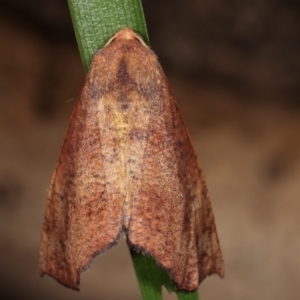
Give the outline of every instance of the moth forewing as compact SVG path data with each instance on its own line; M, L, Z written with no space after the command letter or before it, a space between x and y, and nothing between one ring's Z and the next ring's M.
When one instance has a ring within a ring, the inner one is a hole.
M40 251L40 274L48 273L63 284L74 289L78 289L80 273L88 267L94 257L116 243L122 230L125 230L129 246L155 258L158 264L168 271L177 289L190 291L196 289L201 281L208 275L216 273L223 277L224 273L224 265L215 225L214 218L204 179L186 128L168 86L167 80L155 55L136 33L128 28L124 28L114 35L102 50L96 53L81 94L74 110L49 190Z

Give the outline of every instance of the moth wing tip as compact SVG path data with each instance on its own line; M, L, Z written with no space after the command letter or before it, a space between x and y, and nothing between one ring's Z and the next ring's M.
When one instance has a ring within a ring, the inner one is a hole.
M59 283L65 287L66 287L79 292L80 290L79 286L80 284L79 275L77 276L79 277L74 280L76 281L67 281L62 279L58 276L56 274L52 274L51 272L44 270L40 269L39 272L40 277L43 278L45 274L54 279Z
M224 278L225 274L224 263L221 268L216 272L218 274L220 278Z

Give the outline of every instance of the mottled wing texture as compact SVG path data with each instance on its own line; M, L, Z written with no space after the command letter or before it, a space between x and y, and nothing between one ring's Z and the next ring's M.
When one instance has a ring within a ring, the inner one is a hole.
M136 87L140 106L136 120L143 120L139 122L130 122L128 149L130 159L128 163L130 186L129 192L131 201L129 212L128 233L128 242L135 250L140 251L154 257L158 264L170 272L173 281L178 289L187 290L194 290L206 276L215 273L223 277L224 273L224 264L216 230L212 208L203 176L187 131L176 104L170 93L166 78L160 65L154 53L148 48L142 45L131 47L124 59L129 78L128 82Z
M125 28L118 32L101 51L96 54L71 120L49 190L40 253L40 274L48 273L66 286L78 289L80 272L88 267L93 257L114 244L123 229L126 233L129 246L138 251L154 257L158 264L168 271L176 287L183 290L194 290L206 276L215 273L224 276L223 260L215 226L213 214L204 179L188 134L177 107L168 87L167 81L155 55L131 29Z
M74 289L78 289L80 272L88 267L93 257L113 245L118 237L122 228L121 220L122 214L122 198L120 184L120 164L118 146L118 138L109 112L103 111L104 107L101 103L109 101L114 84L113 80L107 75L109 66L106 57L100 52L96 55L97 59L92 64L80 97L73 113L56 168L54 172L49 190L41 243L39 265L41 274L47 273L63 284Z

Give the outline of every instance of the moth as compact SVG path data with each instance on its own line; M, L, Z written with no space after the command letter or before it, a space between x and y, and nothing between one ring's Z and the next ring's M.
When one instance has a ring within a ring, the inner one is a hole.
M74 109L49 189L40 249L39 267L41 275L47 273L64 285L79 291L80 273L88 268L94 257L116 244L122 232L125 232L127 242L130 248L153 257L162 268L168 271L174 284L177 289L189 291L196 289L206 276L215 273L223 278L224 272L224 265L210 200L205 182L186 128L169 88L167 80L156 56L136 33L129 28L124 28L115 34L100 51L95 54L80 96Z

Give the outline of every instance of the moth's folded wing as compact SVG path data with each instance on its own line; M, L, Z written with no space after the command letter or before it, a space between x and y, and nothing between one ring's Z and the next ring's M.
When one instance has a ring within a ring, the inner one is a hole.
M142 136L146 146L140 147L141 142L139 136L131 135L130 150L141 149L139 155L135 154L135 163L130 165L132 177L135 182L131 191L131 212L127 237L130 245L136 250L151 255L164 268L169 271L175 284L181 288L189 287L191 281L194 288L198 282L197 253L195 243L195 237L192 209L192 202L190 198L191 191L185 186L185 175L190 165L196 169L194 153L185 153L185 145L189 142L186 130L177 126L185 126L174 118L180 118L174 102L169 93L165 77L159 67L150 74L156 74L158 78L152 78L151 83L151 89L143 86L144 96L149 104L145 117L147 124ZM191 162L186 158L193 155ZM135 168L135 164L140 166L140 170ZM147 94L147 90L151 90L151 93Z
M63 284L74 289L78 289L80 272L88 267L92 259L98 254L114 244L121 230L121 197L118 185L118 161L111 150L117 142L115 134L109 127L101 128L100 124L105 124L108 117L105 111L99 111L99 101L103 101L104 96L97 88L98 83L93 81L95 69L92 68L80 98L77 103L71 119L58 162L52 180L49 190L41 243L39 265L41 274L47 273Z
M132 193L132 203L131 216L128 234L128 242L137 250L154 257L158 264L170 272L173 281L177 288L185 290L195 290L203 278L212 273L222 274L223 261L214 224L214 220L210 205L205 186L195 153L188 134L175 102L170 93L163 73L159 70L158 75L157 86L152 87L152 96L148 95L151 106L148 124L146 146L140 154L141 173ZM133 136L132 145L136 142ZM204 209L210 210L209 215ZM209 220L205 220L208 216Z

